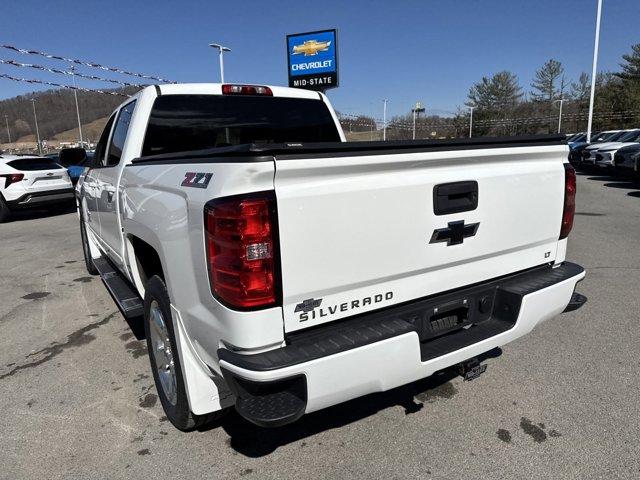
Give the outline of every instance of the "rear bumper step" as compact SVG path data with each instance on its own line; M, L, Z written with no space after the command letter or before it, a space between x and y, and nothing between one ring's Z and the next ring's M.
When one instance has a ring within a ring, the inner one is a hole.
M338 402L331 400L337 398L341 401L375 391L380 391L428 376L436 371L467 360L512 340L528 332L539 322L564 311L576 296L573 291L576 283L584 277L584 269L578 265L567 262L558 267L544 266L484 283L400 305L290 335L284 347L256 354L245 354L222 348L218 350L221 369L236 398L236 407L239 413L250 421L263 426L272 425L262 414L259 418L252 412L278 410L276 425L281 425L285 418L296 420L304 411L309 412ZM304 394L290 392L289 381L301 375L306 378ZM269 394L238 386L247 381L257 383L264 381L270 383ZM319 387L331 375L336 376L332 385ZM282 397L297 398L297 402L283 402ZM337 383L343 383L347 392L341 391ZM349 380L350 368L355 378ZM314 384L315 377L323 379ZM319 391L328 388L336 391ZM537 295L538 303L532 300Z
M99 273L102 280L122 314L125 318L131 319L143 316L143 301L135 291L127 280L114 268L110 262L103 257L92 260Z
M569 303L565 309L563 313L574 311L578 309L584 305L587 301L587 297L579 293L574 292Z

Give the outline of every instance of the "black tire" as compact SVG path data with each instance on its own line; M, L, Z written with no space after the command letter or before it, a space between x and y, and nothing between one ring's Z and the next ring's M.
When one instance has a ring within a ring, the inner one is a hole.
M11 214L10 210L5 201L3 197L0 194L0 223L2 223L8 220Z
M204 424L220 418L226 413L226 409L206 415L195 415L190 410L184 380L182 374L181 365L173 327L170 306L170 301L164 281L160 276L155 275L148 281L145 289L144 308L144 326L150 363L158 395L165 413L170 422L178 429L182 431L190 431ZM155 300L165 322L173 360L176 383L175 405L170 401L159 378L159 373L156 367L156 350L151 339L151 306Z
M100 273L95 266L91 255L86 232L86 228L83 220L81 215L80 221L80 225L81 239L85 264L87 272L91 275L97 275Z

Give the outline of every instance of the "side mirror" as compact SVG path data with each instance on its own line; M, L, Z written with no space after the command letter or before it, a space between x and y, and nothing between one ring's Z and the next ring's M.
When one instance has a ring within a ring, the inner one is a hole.
M87 158L87 151L83 148L68 148L60 150L59 155L59 163L66 167L77 165L82 165Z

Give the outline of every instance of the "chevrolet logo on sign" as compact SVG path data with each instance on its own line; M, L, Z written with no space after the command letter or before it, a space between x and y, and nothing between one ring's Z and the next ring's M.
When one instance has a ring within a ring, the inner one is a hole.
M319 42L315 40L308 40L303 43L299 45L294 45L292 54L304 54L304 56L314 56L318 54L318 52L327 51L331 45L331 41L323 42Z
M286 41L287 49L289 87L300 88L318 91L324 91L338 86L337 45L337 37L335 29L287 35Z

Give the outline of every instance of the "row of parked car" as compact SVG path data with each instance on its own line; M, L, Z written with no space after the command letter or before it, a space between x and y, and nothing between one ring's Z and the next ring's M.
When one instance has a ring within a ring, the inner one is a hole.
M570 163L578 167L597 169L619 176L640 178L640 129L628 129L626 130L609 130L593 134L588 143L586 133L574 134L567 139L570 148L569 159Z

